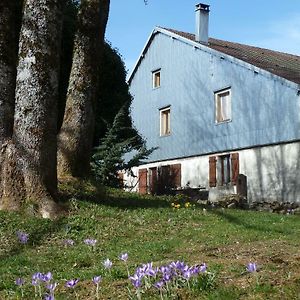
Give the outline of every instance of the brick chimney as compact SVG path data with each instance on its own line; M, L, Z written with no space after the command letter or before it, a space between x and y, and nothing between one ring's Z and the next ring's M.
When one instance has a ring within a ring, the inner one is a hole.
M197 4L195 9L196 15L196 28L195 41L201 43L208 44L208 37L209 17L209 5L204 4L200 3L201 4Z

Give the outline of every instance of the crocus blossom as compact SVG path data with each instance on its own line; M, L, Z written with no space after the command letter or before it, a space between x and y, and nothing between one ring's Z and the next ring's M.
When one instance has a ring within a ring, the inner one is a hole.
M96 245L97 241L96 239L86 239L85 238L84 243L90 246L94 246L93 247Z
M250 262L247 266L247 271L251 273L254 272L258 271L257 270L257 266L256 263L254 263Z
M112 266L112 262L107 258L103 263L104 268L106 269L110 269Z
M119 256L120 260L121 260L125 262L128 260L128 253L123 253Z
M28 242L29 234L28 234L25 232L21 231L17 231L17 236L19 240L20 243L25 244Z
M25 280L21 278L18 278L15 280L15 284L18 286L22 286L25 282Z
M102 278L101 276L94 276L92 280L94 284L97 284L95 285L99 284Z
M79 281L79 279L74 279L67 281L65 285L66 287L73 288L76 286Z

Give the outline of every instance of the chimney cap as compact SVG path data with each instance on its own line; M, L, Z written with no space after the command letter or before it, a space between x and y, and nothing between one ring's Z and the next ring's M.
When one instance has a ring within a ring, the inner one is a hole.
M200 3L198 4L196 4L196 11L199 10L205 11L208 12L210 11L209 7L211 6L206 4Z

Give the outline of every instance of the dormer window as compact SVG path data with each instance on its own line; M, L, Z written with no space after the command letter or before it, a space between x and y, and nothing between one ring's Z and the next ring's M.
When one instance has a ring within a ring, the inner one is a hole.
M152 72L152 76L153 88L159 88L161 85L161 70L159 69L157 70L156 70Z

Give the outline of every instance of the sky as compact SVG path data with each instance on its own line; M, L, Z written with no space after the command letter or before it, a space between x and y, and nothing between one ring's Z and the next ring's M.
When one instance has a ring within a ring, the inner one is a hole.
M210 4L209 36L214 38L251 45L264 48L295 54L300 56L300 0L204 0L200 3ZM149 0L146 6L143 0L111 0L110 14L106 34L106 39L111 43L113 47L117 48L122 56L129 74L143 49L147 40L155 26L160 26L193 33L195 32L195 5L200 1L188 0Z

